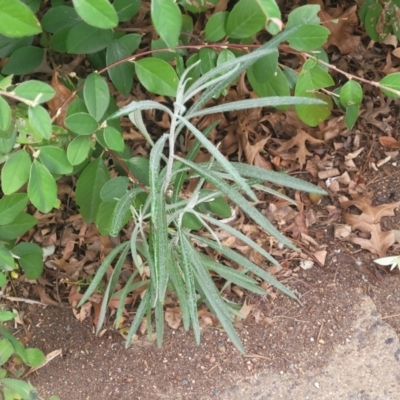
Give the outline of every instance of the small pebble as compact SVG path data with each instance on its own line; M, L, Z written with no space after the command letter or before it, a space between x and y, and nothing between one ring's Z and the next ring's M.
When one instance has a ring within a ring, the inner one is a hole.
M320 388L320 384L317 382L315 382L314 385L318 390Z

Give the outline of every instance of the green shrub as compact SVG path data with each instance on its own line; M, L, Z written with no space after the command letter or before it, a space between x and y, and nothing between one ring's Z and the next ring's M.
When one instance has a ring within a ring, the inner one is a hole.
M0 79L0 150L2 203L0 209L0 269L11 272L17 262L29 279L36 279L43 270L42 249L33 243L16 244L15 240L35 225L36 219L24 211L29 202L44 214L61 205L57 195L57 179L70 174L77 177L76 202L84 219L95 224L102 235L117 236L128 221L133 219L134 225L130 240L119 245L105 258L80 303L84 303L98 287L110 265L115 265L104 294L97 331L101 329L112 294L121 297L115 324L121 319L124 301L129 293L141 286L146 289L128 334L127 345L145 316L150 327L154 311L158 345L163 341L164 299L167 290L175 291L179 300L185 330L192 326L197 342L201 339L196 307L203 301L214 312L236 346L244 351L231 322L239 307L222 297L208 272L213 271L227 280L259 294L266 294L258 285L257 276L294 298L294 294L262 269L237 252L221 245L215 232L215 227L224 229L263 255L268 262L277 265L277 261L260 246L224 221L231 213L231 203L239 207L248 217L283 244L294 247L251 203L256 199L254 190L261 190L283 197L272 185L325 194L322 189L286 175L228 161L207 138L218 122L199 132L195 121L204 115L242 109L267 106L285 109L293 105L299 118L309 126L316 126L329 116L334 103L323 90L335 84L328 71L327 56L322 47L330 32L320 24L317 5L299 7L290 13L284 30L279 9L274 1L240 0L228 11L212 14L205 26L203 42L199 44L192 34L197 14L212 6L217 1L151 0L152 25L159 36L148 44L140 34L130 33L123 27L141 10L141 0L73 0L73 6L62 0L53 0L49 6L37 0L7 0L0 3L0 57L9 58L2 68ZM91 72L84 78L64 77L59 83L55 72L51 84L32 79L25 80L20 75L51 71L46 55L57 62L70 54L72 66L85 54L91 65ZM336 92L335 101L346 113L346 123L350 128L357 118L363 94L355 76ZM150 158L133 157L123 138L120 116L127 116L152 147ZM133 102L119 110L110 90L110 82L119 94L127 97L138 82L150 93L176 98L171 108L154 101ZM243 73L259 99L245 100L208 107L209 101L224 96L232 83ZM155 109L168 114L171 128L154 143L142 118L141 110ZM278 46L285 42L308 59L298 72L280 65ZM121 292L113 294L124 262L129 253L137 268ZM400 82L398 73L385 76L377 85L389 96L399 97ZM191 132L196 141L184 158L175 153L178 138L183 130ZM201 246L208 246L239 265L238 271L217 262L200 251ZM209 163L197 164L192 161L203 146L213 157ZM196 188L189 199L182 195L182 189L189 179L199 179ZM253 37L265 29L270 38L261 46L253 46ZM150 268L150 279L142 280L144 264ZM170 153L166 156L163 151L166 143Z

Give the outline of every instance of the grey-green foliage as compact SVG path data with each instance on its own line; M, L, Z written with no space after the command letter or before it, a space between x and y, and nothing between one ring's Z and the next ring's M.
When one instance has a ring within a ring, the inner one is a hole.
M147 287L129 331L126 344L130 345L132 338L143 318L147 318L149 331L151 332L151 315L154 308L157 343L162 344L164 317L164 300L167 289L176 292L181 307L184 329L192 325L197 344L201 340L197 312L199 300L204 301L215 314L237 348L244 353L243 346L232 324L232 316L238 311L221 294L208 272L214 271L227 280L257 294L267 294L258 285L257 278L266 281L294 299L294 293L280 283L263 268L253 263L236 251L221 245L215 227L224 229L264 256L268 262L278 265L277 261L255 242L227 224L213 210L223 210L214 203L217 199L227 200L239 207L253 222L285 245L295 249L293 244L268 221L252 204L252 200L256 199L253 187L271 192L263 183L267 182L300 190L326 194L323 190L311 184L280 173L263 170L257 167L229 162L207 138L209 129L202 132L193 124L194 118L211 113L265 106L277 106L299 104L323 104L322 100L299 97L273 97L239 101L207 109L201 109L206 102L261 57L269 53L289 35L294 34L296 28L292 28L251 54L226 62L188 88L186 78L190 71L186 70L179 82L173 110L153 101L132 102L109 117L109 121L127 114L144 135L148 136L140 117L141 110L157 109L167 113L171 120L171 129L152 145L149 168L149 194L140 207L129 199L134 199L138 192L137 188L129 189L118 201L110 231L115 236L119 234L121 222L129 204L135 224L130 241L123 243L111 252L102 265L80 303L84 303L96 288L112 261L119 257L113 274L119 273L122 260L130 252L139 273L143 274L142 259L149 266L150 277L146 283ZM183 128L188 128L197 141L185 159L174 154L176 141ZM238 265L240 269L236 270L218 263L201 251L200 243L215 250ZM198 185L189 198L180 197L184 181L198 177ZM213 156L209 163L195 164L193 160L202 145ZM186 109L186 102L197 93L201 93L190 109ZM215 189L212 193L203 189L205 182L212 184ZM107 304L113 292L107 289L103 302ZM164 156L163 149L168 141L170 150L169 157ZM130 290L125 290L120 296L120 302L124 302ZM107 308L103 305L98 330L99 330ZM209 233L207 238L197 230L202 227ZM110 290L115 282L113 276L109 284Z

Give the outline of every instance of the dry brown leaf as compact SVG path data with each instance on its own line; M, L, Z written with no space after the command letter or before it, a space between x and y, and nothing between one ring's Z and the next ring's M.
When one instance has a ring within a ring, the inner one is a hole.
M36 289L39 295L40 299L41 302L48 305L59 306L60 306L60 304L49 296L46 292L44 286L40 284L36 284Z
M325 6L322 0L309 0L308 4L318 4L322 8L318 14L324 27L325 27L331 32L326 43L323 47L327 49L332 45L336 46L342 54L346 54L354 52L360 42L361 38L360 36L355 36L354 32L358 25L359 24L357 14L357 5L353 5L353 6L344 11L341 7L331 8Z
M283 157L281 158L288 159L284 156L279 153L291 150L296 146L297 149L294 155L298 161L301 169L304 165L306 161L306 157L313 155L307 149L306 142L313 144L319 144L323 143L323 140L317 139L312 136L302 129L298 128L295 136L288 140L283 143L281 143L279 147L275 152Z
M400 141L390 136L382 136L384 137L379 137L379 141L382 146L387 147L393 149L399 149L400 147Z
M55 91L55 96L51 100L47 102L48 108L49 106L50 113L56 121L59 126L64 126L64 122L66 115L67 106L65 105L61 111L60 109L68 100L69 102L73 100L72 92L65 86L59 82L57 70L53 70L51 85Z
M354 206L358 208L362 211L362 214L358 216L361 220L367 223L379 223L382 217L387 216L394 216L394 209L400 206L400 202L396 202L387 204L383 204L379 206L371 206L369 199L364 196L357 195L353 195L353 200L341 202L341 208L347 208L351 206Z
M170 328L175 329L176 329L180 326L182 318L180 308L178 307L174 307L176 308L167 308L165 312L165 320Z
M381 229L380 224L372 224L370 234L371 235L370 239L366 239L357 237L350 238L351 242L360 245L364 249L376 254L380 257L384 257L387 251L395 242L395 231L391 230L391 231L382 232Z

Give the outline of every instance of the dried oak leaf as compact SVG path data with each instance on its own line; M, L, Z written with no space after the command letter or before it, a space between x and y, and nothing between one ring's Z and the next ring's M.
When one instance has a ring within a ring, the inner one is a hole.
M381 257L385 256L387 251L396 241L394 230L384 232L382 231L379 223L370 223L365 221L362 216L366 214L357 215L351 214L343 214L345 222L351 225L354 230L359 230L362 232L370 234L370 238L366 239L366 238L353 237L349 239L352 243L360 245L364 249Z
M358 25L359 24L357 14L357 5L353 5L344 11L341 7L331 8L325 6L322 0L309 0L308 4L316 4L320 5L321 9L318 15L324 27L325 27L331 32L324 47L326 50L329 46L334 45L340 50L341 54L348 54L354 52L360 42L361 38L360 36L355 36L354 32Z
M362 211L362 214L356 217L365 222L370 224L374 224L379 223L382 217L387 216L394 216L394 209L400 206L400 202L396 202L387 204L383 204L378 206L372 206L369 199L365 197L358 195L353 195L353 199L348 201L341 202L341 207L345 209L351 206L355 206Z
M294 147L298 148L297 149L293 156L298 160L301 170L304 165L306 161L306 157L313 155L307 149L306 142L313 144L319 144L323 143L323 140L317 139L312 136L302 129L298 128L295 136L281 144L276 151L277 154L282 156L282 158L286 159L285 155L281 155L280 153L290 150Z

